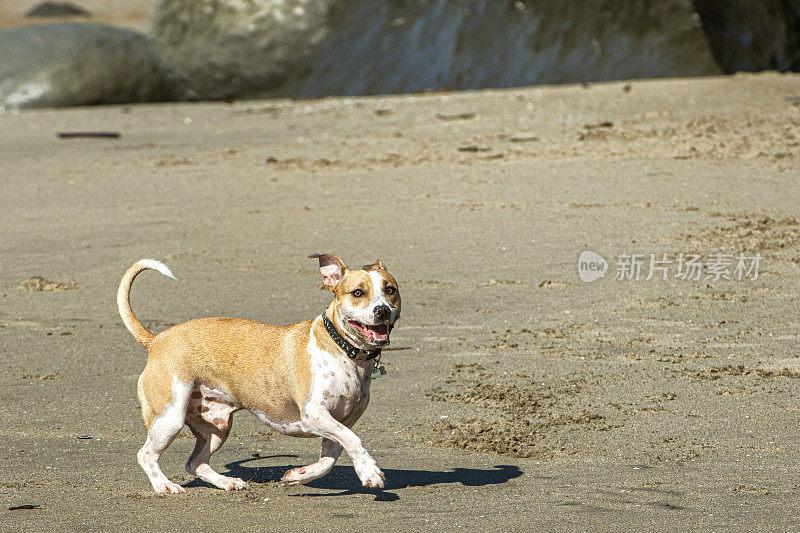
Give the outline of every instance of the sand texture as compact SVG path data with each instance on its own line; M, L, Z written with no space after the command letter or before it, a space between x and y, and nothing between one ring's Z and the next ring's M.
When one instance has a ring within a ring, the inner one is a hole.
M7 530L171 530L202 522L215 530L366 531L372 528L460 530L795 530L800 523L797 454L800 445L798 326L800 75L763 74L391 97L121 106L11 112L0 115L0 347L0 421L0 519ZM179 281L148 272L136 279L131 300L136 313L154 332L198 316L236 316L283 324L315 316L330 302L310 253L332 251L354 266L382 259L400 283L404 312L382 361L389 373L372 384L372 402L355 429L388 477L385 491L362 490L347 457L341 459L330 476L285 491L276 484L286 469L316 460L318 442L275 435L248 413L237 414L232 435L211 464L250 482L251 490L227 494L195 479L182 470L194 442L186 429L162 457L163 471L189 489L186 495L157 497L135 460L145 435L136 397L136 382L147 355L121 324L114 301L119 278L134 261L148 256L167 262ZM681 279L673 263L667 281L661 278L615 281L617 256L761 254L758 279ZM610 261L605 278L586 284L578 278L578 255L588 249ZM57 131L117 131L121 137L58 139Z

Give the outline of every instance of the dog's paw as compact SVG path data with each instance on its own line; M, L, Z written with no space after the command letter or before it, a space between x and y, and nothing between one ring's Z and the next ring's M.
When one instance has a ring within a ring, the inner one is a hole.
M286 472L281 479L280 484L283 487L288 487L300 484L304 484L327 474L331 469L335 463L335 459L331 457L323 457L315 463L305 466L294 468Z
M298 467L300 468L295 468L288 471L283 475L279 483L283 487L288 487L300 484L304 481L307 477L306 467Z
M222 477L216 485L220 488L227 491L234 490L243 490L249 488L248 484L243 480L239 478L220 476Z
M369 455L357 461L354 461L356 472L363 486L370 488L384 488L385 477L384 473L379 469L376 463Z
M180 485L172 482L160 483L154 483L153 487L155 491L160 494L171 494L186 493L186 489Z

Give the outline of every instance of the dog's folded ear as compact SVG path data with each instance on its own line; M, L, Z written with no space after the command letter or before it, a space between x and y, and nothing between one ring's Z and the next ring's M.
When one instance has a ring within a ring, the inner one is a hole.
M336 256L332 254L313 254L307 257L316 258L319 260L320 271L323 277L323 282L331 291L337 285L344 275L347 269L343 262Z
M381 260L379 259L374 263L369 265L365 265L361 268L366 271L379 270L385 270L385 268Z

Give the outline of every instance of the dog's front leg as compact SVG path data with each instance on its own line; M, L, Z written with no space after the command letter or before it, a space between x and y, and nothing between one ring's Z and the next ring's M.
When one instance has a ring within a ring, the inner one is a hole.
M331 414L321 406L307 406L301 416L301 423L304 430L314 434L333 441L341 446L351 458L357 474L363 486L374 488L383 488L385 479L383 472L379 469L376 463L366 450L358 436L350 429L333 418Z

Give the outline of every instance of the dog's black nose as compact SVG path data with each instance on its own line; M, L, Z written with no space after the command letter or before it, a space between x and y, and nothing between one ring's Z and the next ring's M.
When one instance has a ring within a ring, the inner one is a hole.
M389 318L391 311L389 307L385 305L380 305L374 308L374 314L378 320L385 320Z

